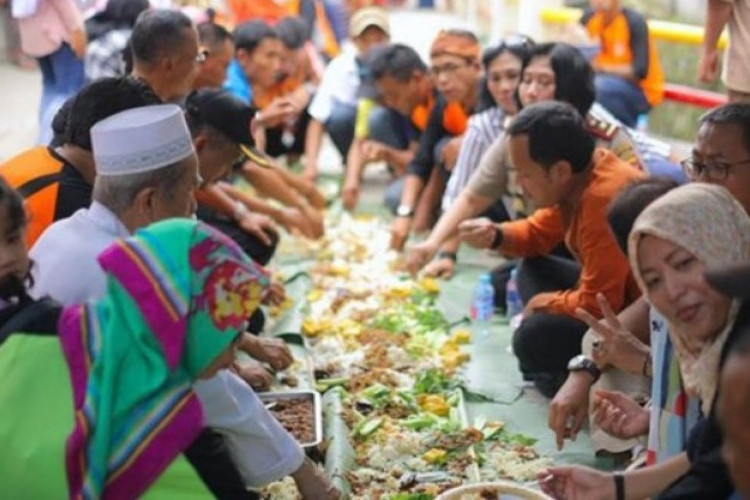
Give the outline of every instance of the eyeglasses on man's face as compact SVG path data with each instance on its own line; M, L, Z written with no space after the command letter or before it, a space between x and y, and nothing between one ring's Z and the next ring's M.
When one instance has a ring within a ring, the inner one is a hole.
M701 161L693 157L691 157L680 162L684 172L690 179L695 180L703 179L718 182L726 180L731 169L736 166L743 164L750 163L750 158L733 162L717 161Z

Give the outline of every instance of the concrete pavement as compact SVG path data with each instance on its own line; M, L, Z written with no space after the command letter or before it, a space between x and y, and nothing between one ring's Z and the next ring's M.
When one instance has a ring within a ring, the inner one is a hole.
M38 118L39 102L41 94L41 76L38 71L22 69L9 63L3 62L0 66L0 162L35 144L38 133Z

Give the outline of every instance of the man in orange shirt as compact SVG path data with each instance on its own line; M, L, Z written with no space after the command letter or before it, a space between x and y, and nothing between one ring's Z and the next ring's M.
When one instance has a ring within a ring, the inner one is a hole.
M505 255L524 258L518 269L518 289L525 306L524 318L514 335L513 346L523 374L546 396L552 397L566 377L568 361L580 352L580 341L588 326L574 316L579 307L598 317L602 315L595 295L602 293L617 313L639 295L625 256L621 253L607 223L607 209L610 202L628 183L643 176L641 172L620 160L607 150L597 149L580 115L568 103L546 102L526 107L514 120L506 132L509 138L509 153L525 196L540 208L527 219L496 225L487 219L475 219L463 222L459 227L460 237L474 246L495 248ZM548 256L549 252L564 241L578 262Z
M634 128L637 124L638 116L647 113L662 101L664 89L664 77L655 44L649 33L649 29L645 19L641 14L630 9L621 7L620 0L590 0L591 9L587 9L580 21L588 32L589 36L598 40L601 46L600 51L592 62L597 74L595 82L596 86L597 101L610 111L616 118L629 127Z

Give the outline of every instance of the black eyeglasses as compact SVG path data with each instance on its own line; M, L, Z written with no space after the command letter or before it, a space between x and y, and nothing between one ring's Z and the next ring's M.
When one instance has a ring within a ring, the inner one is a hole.
M726 180L731 168L741 164L750 163L750 158L733 162L714 161L708 162L703 162L691 157L680 162L684 172L692 180L703 178L707 180L718 182Z

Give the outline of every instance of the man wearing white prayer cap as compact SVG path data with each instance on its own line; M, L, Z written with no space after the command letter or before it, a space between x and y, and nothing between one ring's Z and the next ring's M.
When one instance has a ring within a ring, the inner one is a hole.
M90 131L97 173L91 206L49 226L29 253L34 262L32 296L37 297L49 296L66 306L100 298L106 292L106 278L96 259L99 253L119 238L129 236L137 229L166 218L192 216L195 209L194 189L201 183L196 155L182 109L172 104L161 104L127 110L97 123ZM306 498L336 498L336 491L305 457L297 442L272 417L246 383L229 371L223 370L215 377L196 384L196 392L202 403L206 425L222 434L238 472L247 486L259 486L291 474Z
M195 208L194 189L199 183L198 162L182 110L177 105L161 104L131 109L114 115L97 123L91 130L93 154L97 176L94 184L93 201L89 208L79 210L72 217L57 222L49 227L32 248L30 254L35 261L33 294L40 297L48 294L65 305L81 303L93 296L100 297L106 290L105 280L95 258L117 238L128 236L138 228L169 217L191 216Z

